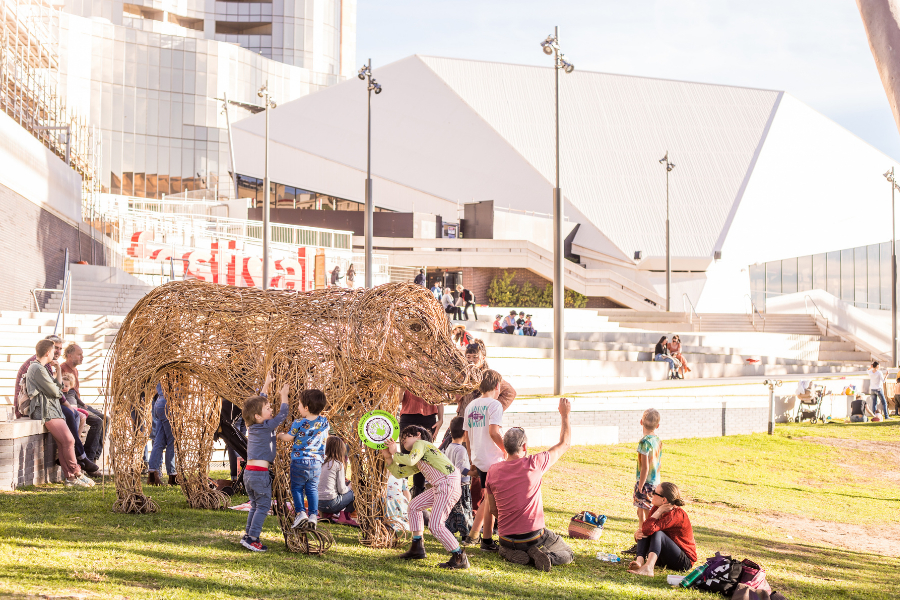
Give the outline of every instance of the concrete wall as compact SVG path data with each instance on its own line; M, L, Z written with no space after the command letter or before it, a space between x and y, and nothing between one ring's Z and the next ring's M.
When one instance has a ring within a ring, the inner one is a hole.
M19 420L15 422L0 423L0 491L14 490L18 487L59 481L59 469L54 463L55 443L51 435L45 432L40 422L29 420Z

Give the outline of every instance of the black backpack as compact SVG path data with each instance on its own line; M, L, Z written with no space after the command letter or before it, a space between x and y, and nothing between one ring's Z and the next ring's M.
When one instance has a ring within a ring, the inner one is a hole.
M743 565L740 561L734 560L728 555L723 555L718 552L707 560L707 567L699 578L693 582L692 587L705 592L719 593L727 598L731 597L738 583L743 570Z

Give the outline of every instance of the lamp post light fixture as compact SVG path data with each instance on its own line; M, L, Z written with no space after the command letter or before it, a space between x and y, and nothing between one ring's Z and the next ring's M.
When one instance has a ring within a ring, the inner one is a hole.
M364 81L368 78L367 135L367 174L365 188L365 209L364 226L365 248L364 253L365 259L365 288L373 288L373 267L372 250L373 228L373 213L371 167L371 105L372 93L380 94L383 88L372 75L371 58L369 62L360 69L358 75L359 79Z
M658 162L666 166L666 214L665 231L666 253L666 299L665 309L668 313L671 309L670 303L671 299L671 266L670 243L669 196L669 173L677 166L669 161L668 152L667 150L665 156Z
M891 327L892 334L891 367L898 367L897 358L897 267L895 243L896 236L895 227L895 190L900 189L895 179L893 166L889 171L885 172L883 175L891 185L892 193L892 224L891 247Z
M554 321L553 347L554 351L554 395L563 394L564 376L564 343L565 339L564 322L564 300L565 296L564 269L563 201L560 185L560 139L559 116L559 72L572 73L575 66L566 60L559 43L559 27L554 27L554 33L540 43L545 54L555 56L555 135L556 139L555 186L553 192L553 254L554 258L553 275L553 299Z
M272 99L266 83L258 90L258 96L263 99L263 104L265 111L265 148L264 152L263 217L263 251L262 268L263 290L267 290L269 286L270 229L270 191L269 168L269 109L277 106L276 102Z

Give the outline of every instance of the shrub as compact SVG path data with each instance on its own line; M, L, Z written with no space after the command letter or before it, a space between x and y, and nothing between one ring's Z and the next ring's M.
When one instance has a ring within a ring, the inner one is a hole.
M547 284L543 289L526 281L521 287L513 282L514 273L505 270L501 276L492 280L488 288L487 299L491 306L498 306L524 308L553 308L553 284ZM571 308L584 308L587 303L587 297L573 290L565 290L565 306Z

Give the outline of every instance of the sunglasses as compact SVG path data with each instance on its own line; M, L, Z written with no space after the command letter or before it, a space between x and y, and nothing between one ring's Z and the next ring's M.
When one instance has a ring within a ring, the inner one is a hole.
M651 496L656 496L664 499L668 501L668 499L662 494L656 493L655 490L651 490L648 495Z

